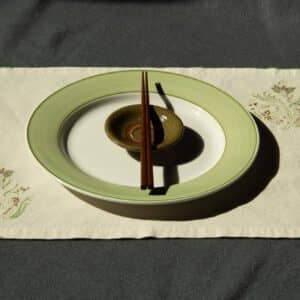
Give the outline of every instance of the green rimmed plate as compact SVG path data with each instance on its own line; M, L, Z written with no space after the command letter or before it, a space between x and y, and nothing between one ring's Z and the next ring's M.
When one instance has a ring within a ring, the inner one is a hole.
M105 134L104 123L109 114L120 107L139 103L141 70L130 70L101 74L78 81L59 90L42 102L33 113L28 124L27 137L29 146L33 154L40 164L66 186L81 193L110 201L139 204L166 204L199 198L219 190L235 181L249 168L257 153L259 142L259 136L255 122L249 113L233 98L216 87L196 79L178 74L153 70L148 70L150 97L151 103L171 109L180 117L186 127L182 141L173 149L154 158L155 166L154 170L156 191L152 192L139 190L139 163L137 157L112 143ZM160 83L166 95L157 94L155 83Z

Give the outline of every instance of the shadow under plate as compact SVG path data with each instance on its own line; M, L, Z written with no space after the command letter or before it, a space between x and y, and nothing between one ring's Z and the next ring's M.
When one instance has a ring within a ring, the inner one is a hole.
M224 213L251 201L266 188L267 185L278 172L280 155L278 145L274 136L264 124L259 119L254 116L259 131L260 139L260 144L256 159L246 173L236 181L227 187L216 193L201 198L186 202L169 205L142 205L122 204L109 202L91 197L69 190L72 193L84 201L96 207L111 213L132 218L163 220L188 220L208 218Z

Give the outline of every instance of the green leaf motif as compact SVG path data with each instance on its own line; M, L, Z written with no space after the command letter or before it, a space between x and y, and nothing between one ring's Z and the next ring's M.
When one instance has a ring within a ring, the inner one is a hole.
M293 92L295 92L293 91L297 88L293 87L288 87L290 88L286 88L285 90L287 94L289 94Z
M27 199L24 199L22 203L20 205L15 213L8 218L13 219L14 219L18 217L24 212L26 207L27 207L30 202L30 198L25 198Z
M278 85L274 85L272 88L273 91L277 93L280 93L281 90L279 86Z

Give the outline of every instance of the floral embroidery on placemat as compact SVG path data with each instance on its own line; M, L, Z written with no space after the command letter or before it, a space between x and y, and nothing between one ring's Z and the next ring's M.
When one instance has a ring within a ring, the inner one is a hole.
M14 219L22 215L27 207L31 200L30 196L28 195L29 187L25 187L15 182L14 171L4 168L0 168L0 219Z
M300 97L296 95L296 87L286 85L283 81L279 81L279 82L273 85L270 90L259 93L253 95L254 100L252 100L250 105L250 110L260 116L263 120L268 121L275 124L280 126L285 129L292 127L300 127Z

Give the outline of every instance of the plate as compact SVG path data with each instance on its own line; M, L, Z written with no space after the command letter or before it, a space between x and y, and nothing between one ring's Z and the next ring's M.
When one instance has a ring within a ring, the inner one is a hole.
M115 202L146 205L153 204L167 204L200 198L220 190L237 180L249 168L257 153L259 142L259 135L254 119L238 102L225 92L205 82L179 74L155 70L148 70L150 99L151 104L165 107L175 112L183 122L185 129L183 139L171 149L154 154L154 179L155 189L151 191L140 190L140 163L137 154L129 152L115 144L106 136L104 125L107 117L114 111L122 107L140 103L140 90L141 70L127 70L101 74L83 79L64 87L48 97L34 111L29 121L27 129L27 140L31 151L36 159L46 170L67 187L86 195ZM156 88L160 83L160 89Z

